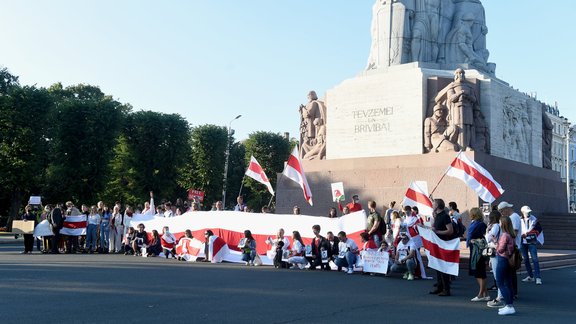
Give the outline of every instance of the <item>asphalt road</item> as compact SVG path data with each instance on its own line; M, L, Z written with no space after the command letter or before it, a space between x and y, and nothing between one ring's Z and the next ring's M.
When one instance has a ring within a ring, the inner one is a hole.
M428 294L434 282L428 280L404 281L399 276L381 277L356 274L350 275L335 272L279 270L268 267L249 267L233 264L213 264L182 262L157 258L147 258L119 255L64 255L18 254L22 247L4 243L0 247L0 323L205 323L356 323L362 321L390 323L491 323L495 321L511 323L568 323L574 315L576 268L543 271L543 286L520 282L520 297L515 304L518 313L505 319L498 315L496 309L487 308L484 303L474 303L469 301L477 291L475 280L465 274L453 283L452 297L440 297Z

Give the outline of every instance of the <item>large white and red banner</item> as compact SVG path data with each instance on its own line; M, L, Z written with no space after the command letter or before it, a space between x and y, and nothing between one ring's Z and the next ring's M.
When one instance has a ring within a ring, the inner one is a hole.
M77 236L86 235L87 219L86 215L79 215L75 216L66 216L63 224L63 228L60 230L60 234L72 236Z
M145 230L150 233L154 229L160 232L164 226L168 226L171 232L179 239L184 237L184 232L189 229L195 238L203 242L205 230L209 229L227 245L227 250L218 242L212 242L211 246L212 250L211 257L217 260L232 262L241 262L241 253L237 246L239 241L243 238L245 230L250 230L257 243L257 252L260 256L264 264L273 264L265 254L272 247L265 243L268 237L274 237L279 228L283 228L291 243L291 235L293 231L299 231L305 244L311 244L313 236L312 225L321 225L321 235L326 236L326 232L331 231L336 235L340 231L346 232L348 237L360 243L360 235L366 228L366 215L363 210L337 218L284 214L267 214L226 211L206 211L189 212L179 216L167 218L148 215L134 215L131 222L134 227L141 223L145 225ZM201 247L197 245L184 245L185 250L197 249L198 256L202 256L204 252ZM180 241L176 248L177 252L183 248Z
M285 176L299 184L303 191L304 197L307 202L312 206L313 205L312 198L312 194L306 178L302 163L299 157L298 151L298 147L296 146L287 161L283 174Z
M251 159L247 170L245 173L246 176L248 176L258 182L264 184L267 188L271 195L274 195L274 191L273 189L270 181L266 175L263 169L254 156L251 156Z
M402 203L403 206L417 207L420 214L428 216L432 216L433 210L433 204L431 199L429 198L427 182L425 181L413 181L408 188Z
M458 237L449 241L445 241L439 238L429 227L419 226L418 228L422 240L423 246L426 251L428 259L428 266L433 269L437 270L441 272L457 276L459 272L460 252L460 241Z
M497 181L496 182L490 173L477 163L471 160L462 152L460 152L451 164L451 165L446 174L450 176L461 180L468 185L471 189L475 191L482 200L486 202L491 203L503 194L504 190Z

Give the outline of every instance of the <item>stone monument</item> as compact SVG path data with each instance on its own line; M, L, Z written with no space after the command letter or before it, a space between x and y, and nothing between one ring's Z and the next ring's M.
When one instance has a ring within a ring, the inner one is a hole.
M331 205L330 182L344 182L346 193L357 193L366 200L371 199L384 204L392 200L401 201L410 181L425 180L431 187L435 186L458 151L462 150L492 173L506 191L502 199L520 204L529 204L537 212L565 212L566 200L565 189L558 173L550 170L551 138L551 123L544 113L542 103L514 89L495 75L495 64L488 61L489 52L486 46L487 27L483 5L480 0L376 0L372 8L371 43L366 70L327 91L324 104L315 93L310 91L307 104L300 107L301 125L301 154L315 203L314 210L302 202L297 188L279 178L276 210L288 212L295 205L299 205L304 213L323 215ZM457 201L464 210L482 204L477 195L459 181L444 180L436 192L436 197Z

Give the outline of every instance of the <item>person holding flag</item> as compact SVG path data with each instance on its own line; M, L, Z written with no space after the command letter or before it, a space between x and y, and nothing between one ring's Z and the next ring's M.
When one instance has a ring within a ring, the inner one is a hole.
M449 216L445 211L445 203L443 199L434 199L433 206L434 222L432 230L442 241L449 241L453 232L452 223ZM450 274L437 270L437 284L436 289L430 292L430 294L435 294L439 296L451 296L450 287Z

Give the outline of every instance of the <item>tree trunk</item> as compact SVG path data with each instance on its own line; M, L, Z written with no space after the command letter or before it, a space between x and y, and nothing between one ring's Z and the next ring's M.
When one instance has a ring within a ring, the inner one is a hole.
M14 219L18 219L18 216L21 205L22 197L22 191L18 188L17 188L13 190L11 194L10 207L7 224L7 228L10 232L12 229L12 222Z

